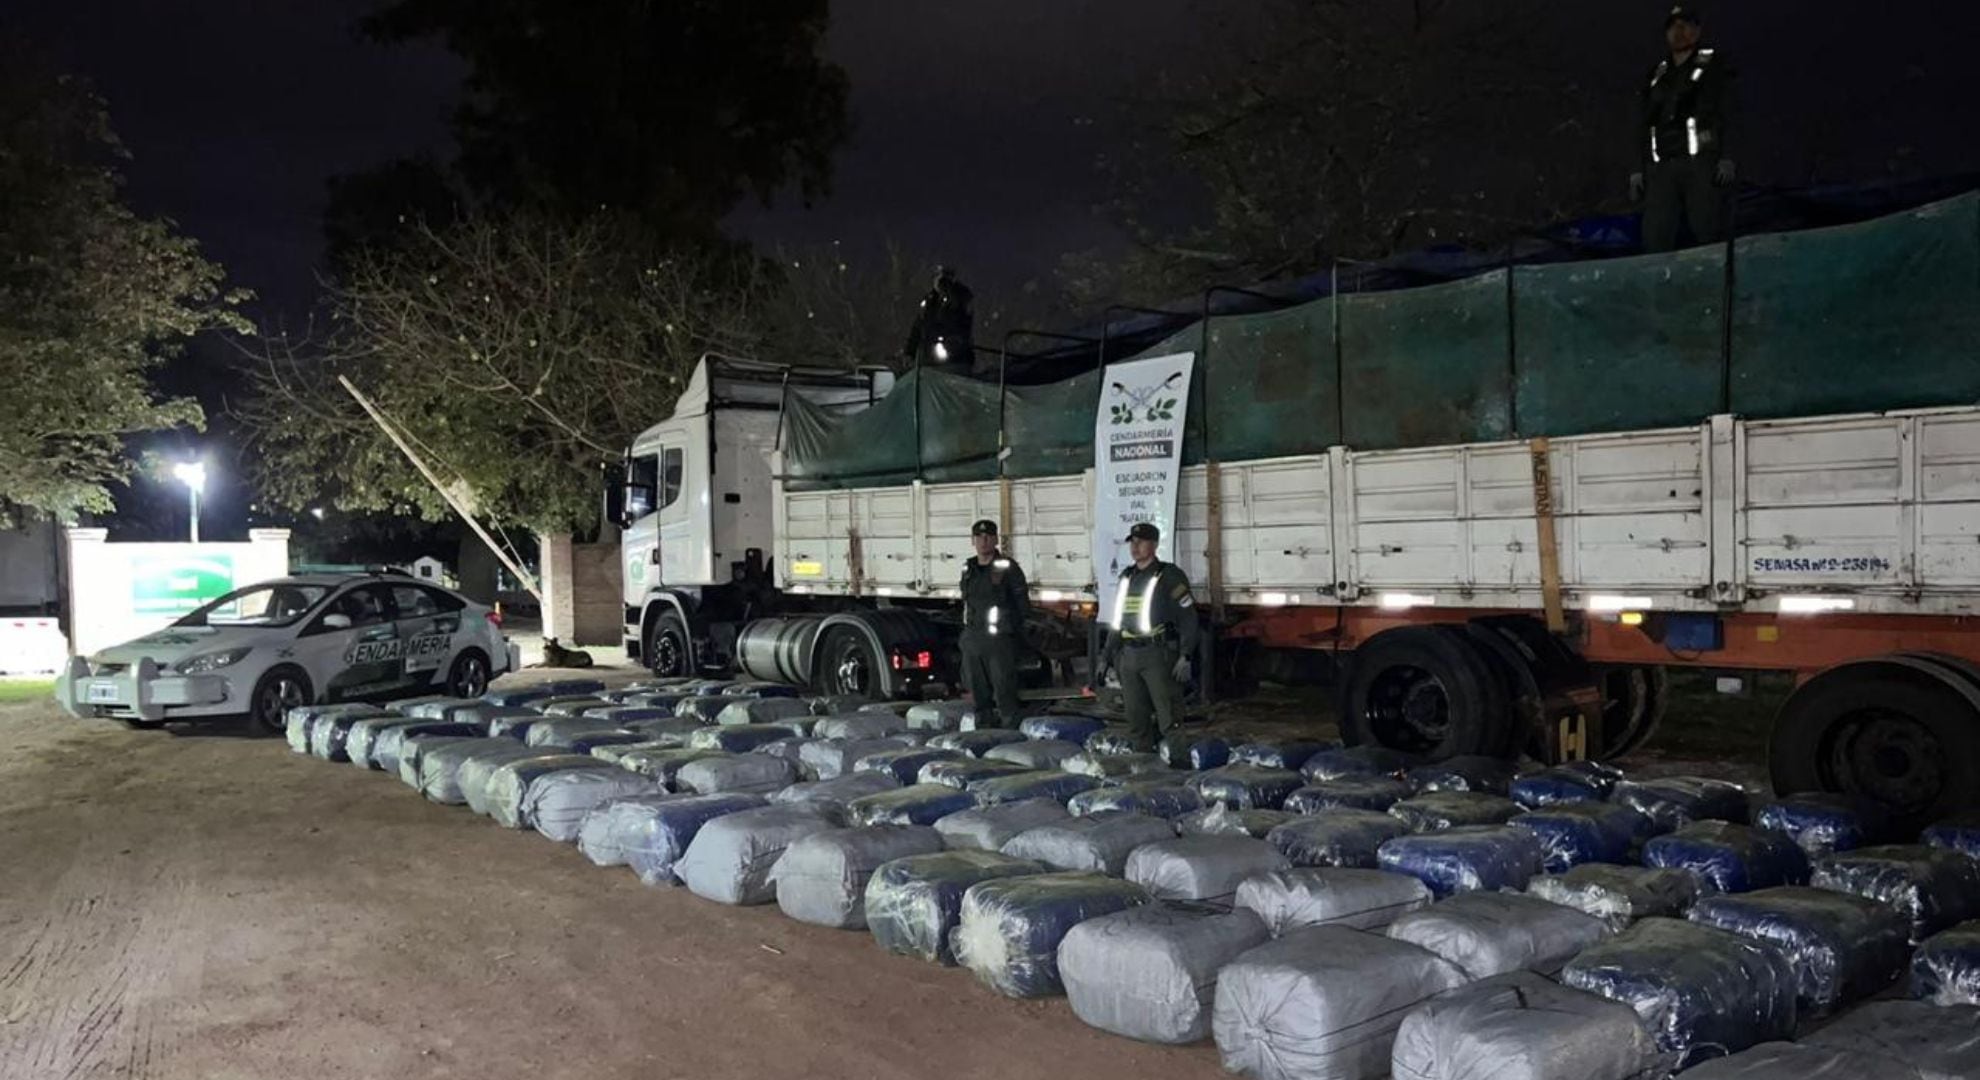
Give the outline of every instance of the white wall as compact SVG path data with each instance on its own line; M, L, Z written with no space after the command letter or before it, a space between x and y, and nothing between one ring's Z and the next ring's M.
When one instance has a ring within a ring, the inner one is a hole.
M255 529L247 542L183 543L108 543L104 528L68 528L70 648L74 654L85 655L159 629L208 599L230 589L286 575L289 571L289 529Z

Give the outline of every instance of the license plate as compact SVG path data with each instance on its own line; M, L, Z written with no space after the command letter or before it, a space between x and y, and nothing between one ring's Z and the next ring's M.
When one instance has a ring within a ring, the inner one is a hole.
M116 703L119 699L118 687L113 681L92 682L87 689L87 701L91 703Z

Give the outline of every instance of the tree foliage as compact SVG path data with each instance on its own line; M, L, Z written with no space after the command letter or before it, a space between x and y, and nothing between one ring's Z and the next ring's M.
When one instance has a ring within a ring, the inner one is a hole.
M155 371L193 335L216 326L245 334L253 329L236 310L248 294L223 288L223 271L167 221L142 218L124 204L116 161L124 156L101 101L77 80L47 73L18 46L0 43L0 369L5 421L0 424L0 521L35 514L71 521L78 513L112 510L108 486L130 475L127 436L204 421L200 407L190 399L161 397L151 381Z

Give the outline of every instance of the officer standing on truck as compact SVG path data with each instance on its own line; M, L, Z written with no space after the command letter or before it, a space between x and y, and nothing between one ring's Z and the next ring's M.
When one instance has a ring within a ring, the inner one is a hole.
M1029 609L1028 586L1021 568L999 549L998 525L986 518L972 525L971 536L974 556L965 563L960 582L964 621L961 649L966 686L975 704L977 729L1015 727L1021 717L1016 664Z
M1644 202L1643 239L1645 252L1670 252L1678 247L1681 226L1688 225L1692 243L1700 246L1725 240L1725 192L1736 176L1726 137L1733 118L1733 69L1715 49L1701 47L1702 19L1694 6L1680 3L1669 10L1664 28L1669 57L1654 68L1643 96L1638 136L1643 165L1630 179L1631 199Z
M904 351L914 367L935 366L961 374L971 374L974 367L973 331L973 291L961 282L951 267L940 266L929 292L920 303Z
M1132 526L1127 537L1132 565L1121 572L1111 610L1110 629L1101 661L1102 673L1111 668L1119 673L1130 736L1139 752L1154 751L1159 738L1169 733L1179 721L1184 687L1190 679L1199 637L1199 626L1189 579L1180 568L1155 558L1161 532L1155 524L1144 522Z

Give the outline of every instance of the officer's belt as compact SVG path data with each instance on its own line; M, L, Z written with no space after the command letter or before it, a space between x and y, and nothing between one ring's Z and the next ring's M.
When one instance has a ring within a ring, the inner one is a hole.
M1122 644L1129 648L1139 648L1163 644L1167 642L1169 635L1165 632L1158 632L1150 635L1122 635Z

